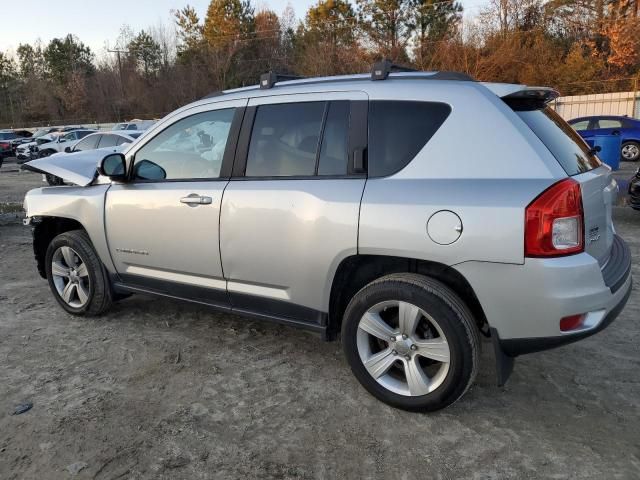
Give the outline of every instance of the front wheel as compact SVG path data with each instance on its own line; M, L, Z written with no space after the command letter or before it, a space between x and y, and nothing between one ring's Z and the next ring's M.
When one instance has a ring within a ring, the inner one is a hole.
M46 272L49 285L56 300L67 312L77 315L99 315L108 309L112 303L112 291L108 276L86 233L82 230L74 230L56 236L48 246L46 254Z
M464 303L454 292L437 280L417 274L396 274L383 277L369 284L354 296L346 310L342 328L343 349L354 375L367 390L377 398L394 407L412 411L433 411L449 406L463 395L475 379L479 358L479 338L473 317Z
M634 162L640 160L640 143L631 141L622 143L621 152L621 156L623 160L628 161L632 161Z

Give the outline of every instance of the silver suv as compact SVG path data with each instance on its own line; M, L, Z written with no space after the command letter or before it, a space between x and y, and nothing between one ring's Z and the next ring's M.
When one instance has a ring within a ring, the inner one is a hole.
M478 368L481 335L492 338L500 384L506 382L516 356L576 341L606 328L624 307L632 287L630 250L615 232L611 216L617 188L607 166L547 104L558 95L549 88L480 83L458 73L397 72L386 63L366 75L280 81L272 74L263 76L260 85L214 94L174 112L153 126L122 153L109 154L76 185L30 190L25 199L27 222L34 227L34 249L40 275L47 279L56 300L68 313L99 316L121 297L138 292L192 301L221 310L309 329L330 340L341 336L345 356L356 377L372 395L393 406L409 410L435 410L454 403L471 386ZM40 160L36 170L47 172L46 160Z

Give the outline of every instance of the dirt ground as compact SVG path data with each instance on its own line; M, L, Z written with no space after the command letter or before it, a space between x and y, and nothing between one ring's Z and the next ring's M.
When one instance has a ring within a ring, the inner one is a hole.
M455 405L436 414L420 415L391 409L368 395L351 374L337 342L326 343L311 334L299 330L217 313L199 306L143 296L127 298L102 319L80 319L62 312L34 268L29 229L14 222L0 227L0 479L237 478L321 479L332 478L467 479L471 478L640 479L640 292L634 291L624 312L607 330L582 342L517 359L515 372L504 389L496 387L491 345L484 342L481 369L475 386ZM634 257L633 275L639 279L640 212L617 206L614 213L618 232L630 243ZM21 202L25 186L41 186L40 176L5 172L10 165L0 171L0 202ZM20 415L12 415L15 406L30 401L34 408Z

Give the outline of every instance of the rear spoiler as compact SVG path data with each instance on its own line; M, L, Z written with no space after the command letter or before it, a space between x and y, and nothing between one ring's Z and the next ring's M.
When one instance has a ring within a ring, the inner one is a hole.
M551 88L547 87L529 86L517 84L483 82L482 85L494 94L509 103L511 101L535 101L544 105L554 100L560 96L559 92Z
M522 89L508 94L501 97L506 101L510 99L527 100L540 101L546 104L554 100L560 96L560 94L557 90L547 87L526 87Z

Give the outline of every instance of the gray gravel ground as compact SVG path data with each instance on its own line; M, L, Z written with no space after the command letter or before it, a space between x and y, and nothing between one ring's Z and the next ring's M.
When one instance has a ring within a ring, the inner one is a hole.
M137 295L121 302L104 318L84 320L65 314L54 301L45 282L37 275L32 257L29 230L16 224L0 227L0 479L233 478L278 478L282 479L365 478L473 478L640 479L640 295L636 289L620 318L601 334L560 349L521 357L506 388L496 388L492 350L484 342L481 369L475 385L460 402L442 412L426 415L397 411L375 400L359 386L342 357L339 342L327 343L304 331L213 312L203 307ZM619 233L630 243L634 257L633 274L639 279L640 213L617 206L614 214ZM0 202L15 194L6 190L5 166L0 174ZM32 402L34 408L21 415L11 415L17 403ZM40 185L40 176L22 174L18 183Z

